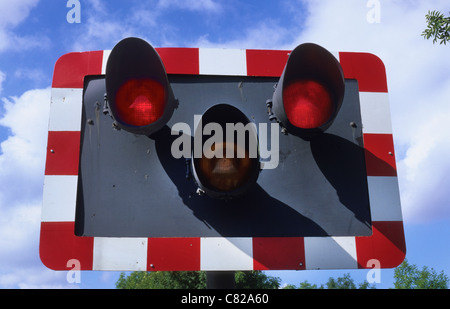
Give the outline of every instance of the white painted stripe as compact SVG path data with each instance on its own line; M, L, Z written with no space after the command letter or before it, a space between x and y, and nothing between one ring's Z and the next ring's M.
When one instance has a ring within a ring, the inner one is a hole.
M46 175L44 178L43 203L41 217L42 222L74 222L75 218L76 202L77 194L78 176L62 176Z
M388 93L364 92L360 92L360 97L361 115L363 127L363 133L368 134L392 134L391 116L390 112L389 99Z
M199 48L199 70L200 75L219 75L242 76L247 76L247 71L246 50L242 49L211 49Z
M213 237L209 238L201 238L201 250L200 254L201 264L200 268L205 271L210 270L253 270L253 242L252 238L216 238Z
M93 262L93 270L132 271L146 271L147 267L147 246L148 238L116 238L94 237Z
M339 52L330 51L330 52L340 63L340 59Z
M307 237L304 239L305 249L305 265L307 270L320 269L351 269L358 268L356 252L356 243L354 237Z
M397 177L373 177L371 175L368 179L368 183L370 206L372 221L403 221L402 217L400 197L398 181Z
M73 88L52 88L49 121L49 131L81 131L82 101L83 89Z
M103 76L106 72L106 67L109 56L111 52L111 50L104 50L103 53L102 65L102 69L101 74L103 74Z

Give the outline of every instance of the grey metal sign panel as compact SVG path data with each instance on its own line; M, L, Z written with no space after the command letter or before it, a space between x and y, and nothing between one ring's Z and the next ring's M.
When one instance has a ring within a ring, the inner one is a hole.
M175 159L171 152L172 143L180 136L171 134L171 128L175 123L186 122L194 133L194 115L200 115L213 105L225 103L238 107L254 124L266 123L270 133L270 123L267 112L266 101L272 97L277 78L214 76L185 76L170 75L169 79L180 104L171 119L163 129L149 137L112 129L112 118L102 113L105 90L104 76L86 78L83 99L83 111L81 135L80 165L75 227L77 235L101 237L295 237L318 236L371 236L371 220L363 144L358 85L356 80L346 80L346 92L341 109L335 121L325 134L308 141L290 134L279 133L279 160L277 169L263 169L255 186L242 199L229 201L216 200L196 193L197 187L190 174L189 163L185 158Z

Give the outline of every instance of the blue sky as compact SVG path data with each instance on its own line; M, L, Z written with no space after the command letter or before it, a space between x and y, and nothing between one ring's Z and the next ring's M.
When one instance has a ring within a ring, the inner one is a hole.
M450 69L449 46L434 45L420 36L425 27L425 15L428 10L436 9L446 13L450 11L449 0L418 1L414 0L397 1L333 0L248 1L238 0L153 0L149 1L81 0L81 22L71 24L65 19L68 12L67 0L0 0L0 262L0 288L49 287L113 288L119 272L82 272L81 284L68 284L65 272L48 271L40 262L38 255L39 230L51 81L55 62L62 55L69 52L111 49L120 39L129 36L142 37L157 47L202 47L290 49L303 42L315 42L333 51L351 51L370 52L379 56L386 65L407 247L407 259L420 267L425 265L450 274L450 185L450 130L445 130L450 116ZM297 284L305 280L314 283L325 283L330 276L337 277L349 272L359 283L366 278L367 270L321 271L297 272L289 271L267 273L282 278L283 283ZM393 270L382 270L380 287L392 287ZM380 4L379 21L372 23L367 17L371 10L371 2Z

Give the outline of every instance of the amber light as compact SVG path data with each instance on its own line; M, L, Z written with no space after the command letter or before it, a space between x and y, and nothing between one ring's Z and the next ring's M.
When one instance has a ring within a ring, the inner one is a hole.
M286 86L283 91L283 99L285 111L288 119L291 124L299 128L308 129L318 128L327 123L331 118L334 112L333 102L329 90L324 85L314 80L297 80Z
M242 150L238 144L224 142L215 144L211 147L211 151L217 153L216 148L223 151L223 157L221 158L216 157L208 158L204 155L199 160L199 169L202 180L207 187L223 192L230 192L239 188L249 179L251 171L252 162L246 150L244 158L238 158L238 154ZM234 154L232 158L227 158L226 155L227 149L232 150Z
M155 122L162 117L165 109L165 96L166 98L165 90L162 84L152 79L133 79L124 83L117 92L116 97L116 102L117 114L121 121L132 126L145 126Z

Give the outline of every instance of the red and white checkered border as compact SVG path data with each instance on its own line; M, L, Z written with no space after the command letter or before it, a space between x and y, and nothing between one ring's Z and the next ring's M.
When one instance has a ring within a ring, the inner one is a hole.
M53 81L44 187L40 242L40 256L43 263L52 270L67 270L72 268L71 258L80 261L82 270L152 271L159 270L284 270L373 268L372 258L378 260L382 268L394 268L403 261L406 252L395 159L385 68L381 60L372 54L340 52L334 54L343 67L345 78L358 80L372 222L373 235L368 237L225 238L218 237L192 238L128 238L76 237L74 231L80 145L83 85L85 75L103 75L110 50L64 54L55 65ZM280 77L290 51L270 50L180 48L157 48L158 52L163 60L168 74L259 76Z

